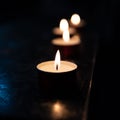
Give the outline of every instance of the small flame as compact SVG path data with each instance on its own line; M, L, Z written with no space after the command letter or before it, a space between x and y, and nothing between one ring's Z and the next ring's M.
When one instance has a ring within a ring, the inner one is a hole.
M78 25L81 21L81 19L79 15L77 14L73 14L71 17L71 21L74 25Z
M62 35L64 41L67 42L71 39L70 38L69 30L65 30L63 33L63 37Z
M58 70L60 66L60 53L58 49L55 56L55 70Z
M67 20L65 19L61 19L59 26L61 31L63 31L69 28L69 25Z

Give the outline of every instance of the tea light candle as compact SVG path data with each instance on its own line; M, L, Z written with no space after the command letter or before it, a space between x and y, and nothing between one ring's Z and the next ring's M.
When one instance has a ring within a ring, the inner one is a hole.
M74 63L69 61L60 60L60 53L58 49L55 57L55 61L51 61L53 60L42 62L40 63L36 66L39 74L39 79L40 77L39 82L40 88L44 95L42 96L45 96L49 98L53 98L55 97L60 98L58 97L63 97L71 95L76 88L76 79L77 81L76 76L77 64ZM75 94L74 92L73 96Z
M71 38L68 30L65 30L63 33L62 37L55 38L50 42L53 44L55 51L58 49L60 49L62 55L62 59L67 59L68 57L68 59L74 56L76 57L79 55L76 56L76 54L79 54L79 50L80 44L81 43L80 36L78 35L73 35Z
M53 30L53 33L56 35L60 35L58 36L62 35L64 30L69 30L69 31L71 35L76 33L76 30L74 28L70 28L69 25L68 21L64 18L60 20L60 22L59 27L55 27Z
M71 20L71 25L72 23L75 27L76 26L80 25L81 19L79 15L77 14L73 14L71 17L70 22Z
M77 67L77 65L75 63L67 61L60 61L60 54L59 49L56 54L55 61L46 61L41 63L37 65L37 69L44 72L53 73L60 73L72 71L76 69Z
M54 45L63 46L72 46L80 44L81 40L80 42L80 36L79 35L75 35L70 38L69 31L67 30L63 32L63 34L62 38L59 37L52 40L52 44Z

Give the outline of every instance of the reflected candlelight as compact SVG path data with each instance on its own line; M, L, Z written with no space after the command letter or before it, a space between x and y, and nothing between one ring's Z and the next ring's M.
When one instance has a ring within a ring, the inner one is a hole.
M43 109L45 114L42 114L47 116L43 116L45 120L46 120L46 118L50 120L70 120L74 118L76 120L76 119L80 113L78 112L80 112L79 109L75 109L79 106L75 106L72 102L60 100L61 99L57 99L52 101L43 102L41 105L42 111Z
M57 51L55 50L59 49L60 50L62 55L62 59L69 59L75 57L73 58L77 58L79 55L79 51L81 42L80 35L77 34L72 36L71 38L70 35L69 30L65 30L62 35L62 37L58 37L53 39L51 42L53 45L53 50Z
M53 110L55 113L60 114L61 113L63 108L60 104L61 103L57 102L53 105Z
M70 46L79 45L81 41L80 40L80 36L79 35L75 35L70 38L70 34L68 30L67 30L63 32L62 38L59 37L52 40L52 44L54 45L63 46ZM76 36L78 37L75 37Z
M58 101L54 103L52 107L52 118L56 119L60 119L67 118L69 113L64 104L63 104Z

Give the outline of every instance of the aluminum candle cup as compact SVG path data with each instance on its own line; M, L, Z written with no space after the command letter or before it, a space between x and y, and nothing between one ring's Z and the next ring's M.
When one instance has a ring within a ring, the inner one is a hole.
M64 41L64 38L59 38L61 37L53 39L51 43L52 43L53 47L53 49L55 52L58 48L61 52L61 56L63 56L61 58L65 60L67 59L67 60L71 59L75 59L79 58L80 52L80 47L81 41L79 36L77 35L72 36L74 37L69 38L69 40L68 41Z
M37 65L37 68L39 76L39 83L40 89L44 95L42 96L49 98L62 98L73 97L74 94L75 96L77 89L76 91L77 87L77 80L76 75L77 65L75 63L67 61L61 61L61 64L59 68L57 65L55 69L54 65L54 61L44 61L46 62L42 62Z

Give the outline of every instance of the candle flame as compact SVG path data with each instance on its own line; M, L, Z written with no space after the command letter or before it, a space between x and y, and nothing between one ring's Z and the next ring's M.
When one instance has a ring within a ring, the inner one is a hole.
M67 42L71 39L70 38L69 30L65 30L63 33L63 37L62 35L64 41Z
M61 31L63 31L69 28L68 21L65 19L61 19L59 26Z
M58 70L60 66L60 53L58 49L55 56L55 70Z
M77 14L73 14L71 17L71 21L74 25L78 25L81 21L81 19L79 15Z

